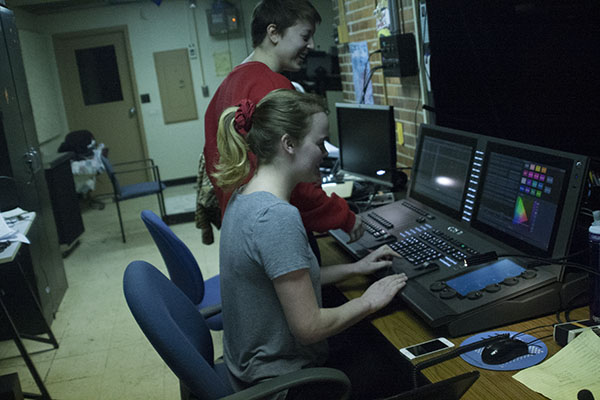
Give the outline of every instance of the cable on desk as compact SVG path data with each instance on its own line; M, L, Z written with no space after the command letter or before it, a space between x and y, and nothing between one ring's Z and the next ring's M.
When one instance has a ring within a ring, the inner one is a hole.
M456 357L462 354L488 345L495 342L509 337L509 333L503 333L466 345L462 346L442 355L424 361L413 366L413 388L417 388L417 373L421 370Z
M549 327L553 327L557 324L545 324L547 325L543 325L535 327L530 328L516 333L511 337L514 338L520 335L533 330Z
M531 341L525 343L528 345L535 343L535 342L543 340L543 339L553 337L553 335L546 335ZM535 344L534 346L536 346ZM538 345L537 347L539 347Z
M579 252L563 257L553 259L545 258L523 254L497 254L493 251L487 253L474 255L464 259L465 266L473 266L496 260L500 258L506 258L510 257L535 260L543 263L543 265L537 265L540 266L551 264L559 264L563 266L568 266L576 268L595 275L600 276L600 272L593 269L586 265L568 261L568 258L574 257L575 255L579 255Z

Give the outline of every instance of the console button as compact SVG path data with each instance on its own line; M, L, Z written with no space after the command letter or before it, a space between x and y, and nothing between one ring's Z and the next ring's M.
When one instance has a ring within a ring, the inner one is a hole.
M532 279L536 277L537 275L537 273L535 271L531 270L525 270L520 276L525 279Z
M507 277L509 278L505 278L502 283L508 286L513 286L519 283L518 279L514 277Z
M447 288L446 284L442 281L437 281L439 282L435 282L430 285L430 290L435 292L439 292Z
M476 300L482 297L483 295L484 294L480 291L474 291L469 293L468 293L466 297L471 300Z
M454 290L450 288L444 288L440 293L440 298L446 300L448 300L454 298L457 294L458 293Z
M495 293L501 290L501 286L498 284L491 284L487 286L486 286L484 290L489 293Z

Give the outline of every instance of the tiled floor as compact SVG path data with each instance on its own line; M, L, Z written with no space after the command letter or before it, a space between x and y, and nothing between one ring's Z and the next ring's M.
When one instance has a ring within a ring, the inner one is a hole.
M155 196L121 202L127 241L122 244L115 205L107 199L105 210L82 209L85 231L80 240L80 244L64 261L69 287L51 327L60 344L59 350L37 342L25 341L28 350L53 399L63 400L156 399L179 399L178 381L147 341L131 315L122 293L122 276L127 263L139 259L148 261L166 273L162 259L139 216L141 211L147 208L159 213ZM205 279L218 273L218 230L215 244L208 246L201 243L201 232L191 222L170 226L173 230L190 248L197 260ZM24 391L37 392L37 388L15 346L11 341L0 342L0 375L17 372ZM214 333L215 357L222 355L221 334Z

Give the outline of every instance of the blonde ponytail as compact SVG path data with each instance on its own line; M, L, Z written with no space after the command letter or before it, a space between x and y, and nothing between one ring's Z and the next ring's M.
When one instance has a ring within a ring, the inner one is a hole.
M234 125L234 120L237 107L230 107L223 112L219 121L217 136L217 145L220 157L219 162L216 166L216 172L211 175L216 179L218 187L229 191L234 189L246 178L250 171L250 162L248 156L249 147L244 137L235 130Z
M218 186L227 191L233 190L239 186L250 173L251 167L248 155L249 150L257 157L259 165L270 163L276 155L281 137L284 133L300 143L309 131L311 124L311 115L321 112L327 112L327 107L325 101L322 97L312 94L306 94L287 89L277 89L266 95L256 106L248 99L244 99L240 105L226 109L220 117L217 135L217 145L220 156L219 162L216 166L216 172L212 174L216 181Z

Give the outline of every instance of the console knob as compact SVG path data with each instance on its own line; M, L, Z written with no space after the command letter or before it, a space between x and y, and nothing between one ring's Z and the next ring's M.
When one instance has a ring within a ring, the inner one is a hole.
M531 270L525 270L521 275L522 278L527 279L532 279L536 277L537 275L537 273L535 271Z
M480 291L474 291L467 294L467 298L471 300L476 300L482 297L483 295L484 294Z
M450 288L444 288L440 293L440 298L447 300L454 298L456 295L457 294L456 291Z
M517 278L513 277L509 277L505 279L504 280L502 283L508 286L513 286L517 284L519 282Z
M495 293L501 290L501 286L498 284L491 284L487 286L486 286L484 290L489 293Z
M441 291L447 287L445 283L446 282L439 281L437 282L435 282L430 285L430 290L436 292L437 292Z

